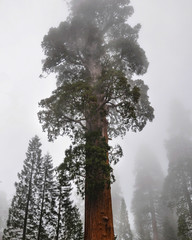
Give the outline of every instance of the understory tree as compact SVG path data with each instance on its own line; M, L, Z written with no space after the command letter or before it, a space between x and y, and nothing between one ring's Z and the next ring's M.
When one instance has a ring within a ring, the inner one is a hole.
M112 172L111 161L117 162L122 153L120 146L113 150L108 144L108 140L119 135L123 136L128 130L141 131L148 121L153 120L153 109L150 105L147 94L148 88L141 79L134 80L133 76L142 75L147 71L148 63L144 52L137 42L140 25L130 26L127 21L134 11L129 0L70 0L70 16L56 28L51 28L43 40L42 45L45 55L43 70L46 74L56 73L57 87L49 98L40 101L41 109L38 114L43 130L48 132L48 137L51 142L60 135L69 135L72 140L72 146L67 150L63 168L68 170L70 178L77 184L77 190L85 196L85 240L105 239L114 240L110 186L113 176Z
M56 187L55 170L53 167L53 162L52 158L48 152L44 157L43 160L42 167L41 176L38 182L36 182L39 191L37 200L38 202L38 211L37 215L38 217L37 219L38 225L37 240L46 239L53 239L55 235L55 224L54 213L56 206Z
M5 192L0 190L0 240L2 240L3 231L6 226L6 222L8 215L8 202L7 197ZM1 180L0 182L1 184Z
M117 240L122 240L126 239L132 240L132 232L130 227L128 213L125 201L121 191L121 189L119 181L116 179L115 183L112 186L112 201L113 205L112 206L113 214L114 232Z
M130 226L129 222L127 209L126 204L124 198L122 198L121 201L120 212L120 216L118 236L117 239L120 240L133 240L133 236Z
M83 240L83 228L79 212L77 208L70 199L71 191L71 184L67 176L63 170L56 174L56 172L53 166L53 162L52 157L47 153L43 158L42 156L40 139L36 136L29 142L28 150L26 154L26 158L24 162L22 171L18 175L19 181L15 184L16 188L16 192L12 200L11 206L9 210L7 225L4 231L3 240L50 240L54 239L57 240Z
M21 240L32 239L36 239L37 235L36 236L38 227L37 218L39 215L37 214L38 210L37 201L39 192L36 184L40 179L39 171L41 171L42 167L41 165L43 160L41 150L41 146L40 139L36 136L30 140L27 153L26 154L26 158L24 162L22 171L18 175L19 182L15 182L16 192L12 200L11 206L9 210L8 220L7 222L7 226L4 231L3 240L9 240L14 239Z
M159 222L160 216L160 211L159 206L162 188L163 180L164 180L162 171L160 166L156 158L153 153L149 150L144 148L145 149L140 150L137 160L136 165L135 172L136 170L135 188L133 196L132 205L132 210L134 215L134 219L136 232L136 239L141 240L161 240L161 230L162 228L160 220Z
M78 209L76 205L73 204L73 202L70 197L72 189L71 185L70 180L65 170L59 170L57 176L57 193L56 198L57 204L57 208L55 212L56 225L55 230L56 228L56 235L55 240L83 240L83 227L82 223L80 219L80 214Z
M119 181L118 180L118 176L116 176L116 180L112 186L111 190L112 196L112 201L113 219L114 231L116 237L118 235L120 219L120 209L122 197L123 197Z

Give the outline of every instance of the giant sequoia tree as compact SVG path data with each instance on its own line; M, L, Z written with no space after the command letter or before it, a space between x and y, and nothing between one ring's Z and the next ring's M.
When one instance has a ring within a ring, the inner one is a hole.
M148 87L139 79L133 81L132 75L142 75L147 71L148 63L144 52L137 42L140 25L132 27L126 22L132 14L134 9L129 5L129 0L70 0L70 14L67 20L63 22L56 28L51 28L41 44L46 55L43 66L43 71L47 73L56 73L57 87L50 97L41 101L40 106L39 118L44 130L48 132L48 140L53 140L60 135L69 135L74 143L66 153L65 166L76 183L79 191L85 193L85 239L91 240L102 239L114 239L111 205L110 183L112 170L109 164L108 151L121 156L120 148L115 152L108 146L108 139L124 134L130 129L134 131L142 130L148 120L153 120L153 109L150 105L147 94ZM111 160L118 160L112 155Z

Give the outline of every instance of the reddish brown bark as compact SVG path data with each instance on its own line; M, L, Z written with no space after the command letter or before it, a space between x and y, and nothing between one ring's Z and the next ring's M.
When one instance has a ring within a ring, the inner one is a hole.
M112 211L111 189L109 185L107 184L106 183L104 189L100 189L96 192L90 194L90 192L85 191L85 231L84 240L114 240L113 218ZM106 141L108 141L107 130L107 122L106 119L103 123L102 131L102 135L105 137ZM109 164L108 157L107 159L107 164Z
M85 196L85 235L84 239L87 240L114 240L113 222L112 215L112 211L111 194L110 189L106 185L105 189L96 194L97 196L95 199L88 196Z

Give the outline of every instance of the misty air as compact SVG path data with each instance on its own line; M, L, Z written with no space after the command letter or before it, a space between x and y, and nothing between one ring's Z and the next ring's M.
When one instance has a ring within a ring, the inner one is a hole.
M1 164L0 173L0 240L188 240L192 240L192 114L191 99L192 83L191 62L192 50L191 46L192 38L192 2L188 0L180 2L169 0L165 2L149 0L36 0L28 2L24 0L0 0L0 25L1 29L0 48L0 142L1 146L0 153Z

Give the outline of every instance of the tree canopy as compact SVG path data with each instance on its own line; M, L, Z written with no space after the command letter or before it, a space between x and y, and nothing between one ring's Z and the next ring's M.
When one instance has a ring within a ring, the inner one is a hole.
M142 75L147 71L148 63L144 52L137 42L140 25L132 27L127 23L127 19L132 15L133 9L127 0L100 0L96 1L90 0L84 0L77 3L71 0L71 13L67 20L63 22L56 28L51 28L48 33L44 38L42 45L46 57L44 60L43 71L47 73L55 72L57 80L57 88L50 97L41 101L39 105L43 108L39 113L39 118L43 125L43 129L48 131L49 140L52 140L58 136L66 134L71 136L76 141L80 141L85 132L93 128L94 117L99 113L108 119L108 131L109 137L124 135L129 128L134 131L143 129L147 121L153 119L153 109L150 105L147 94L148 87L140 79L136 80L132 79L133 74Z
M103 235L112 240L114 237L112 217L110 186L112 171L110 160L117 162L122 153L121 148L113 149L108 145L108 139L119 136L124 136L128 130L141 131L148 121L152 121L154 114L147 95L148 88L141 79L134 79L139 75L145 74L149 65L144 51L137 42L140 24L133 27L126 22L133 13L129 0L83 0L79 1L71 0L69 17L56 28L51 28L43 40L42 45L45 56L43 63L43 72L47 74L55 73L57 81L57 87L49 98L43 99L39 104L41 108L38 115L44 131L48 131L48 139L52 141L59 136L67 135L71 137L73 145L66 152L65 160L61 167L68 170L70 178L74 180L80 192L85 194L85 240L91 240L101 239ZM111 151L113 157L109 157Z

